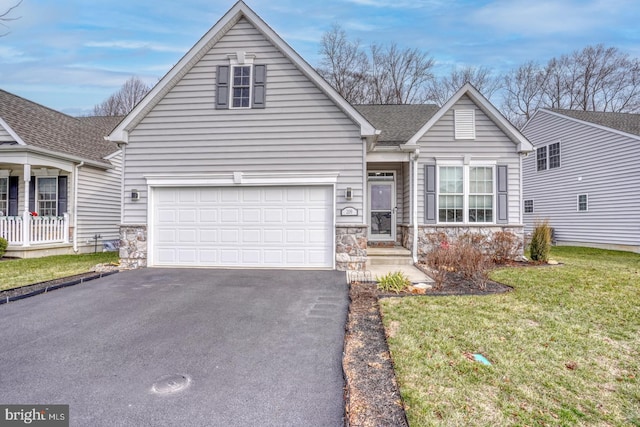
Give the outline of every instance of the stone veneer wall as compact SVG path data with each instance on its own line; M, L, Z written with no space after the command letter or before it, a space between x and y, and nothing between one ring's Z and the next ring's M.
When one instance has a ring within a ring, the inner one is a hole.
M341 271L354 270L366 270L368 238L367 240L367 225L358 224L356 225L336 225L336 269Z
M466 226L441 226L437 225L433 226L420 225L418 228L418 260L423 261L427 252L432 249L433 244L430 241L429 236L438 233L444 233L449 242L455 242L460 235L477 233L485 236L490 240L495 232L503 231L514 233L523 244L524 242L524 226L500 226L496 225L484 226L464 225ZM402 226L402 246L410 250L412 249L413 233L413 226Z
M426 253L431 250L433 245L429 240L429 236L436 233L445 233L449 242L455 242L459 236L466 234L481 234L491 240L494 233L501 231L514 233L518 237L521 242L524 242L524 226L499 226L495 225L487 226L471 226L467 225L465 226L452 227L450 226L419 226L418 233L418 259L422 261Z
M142 268L147 266L147 225L120 225L120 246L119 251L120 263L120 267L124 269L133 269Z

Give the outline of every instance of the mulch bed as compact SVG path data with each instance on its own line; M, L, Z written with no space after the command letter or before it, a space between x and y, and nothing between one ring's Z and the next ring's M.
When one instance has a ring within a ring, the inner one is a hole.
M390 294L379 292L374 283L353 282L350 286L350 300L349 313L345 336L345 346L343 360L343 367L346 381L345 392L345 425L355 427L382 426L408 426L407 420L401 396L397 384L379 308L379 297L418 296L411 293ZM425 294L418 297L457 295L487 295L512 291L511 287L489 280L483 290L457 275L451 274L440 289L428 289Z

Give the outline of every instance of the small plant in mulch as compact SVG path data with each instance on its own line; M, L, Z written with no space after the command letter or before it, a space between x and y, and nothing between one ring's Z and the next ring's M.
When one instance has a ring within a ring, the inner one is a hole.
M381 277L377 277L374 279L378 282L377 286L378 290L385 292L392 292L397 294L401 292L411 285L411 282L407 276L403 273L399 271L391 272Z

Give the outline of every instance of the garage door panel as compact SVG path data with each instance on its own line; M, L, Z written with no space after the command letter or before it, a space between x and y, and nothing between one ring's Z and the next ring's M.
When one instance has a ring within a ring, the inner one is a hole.
M222 187L200 188L154 188L154 210L152 230L153 256L150 264L171 266L280 267L333 267L333 192L331 187L294 186L290 187Z

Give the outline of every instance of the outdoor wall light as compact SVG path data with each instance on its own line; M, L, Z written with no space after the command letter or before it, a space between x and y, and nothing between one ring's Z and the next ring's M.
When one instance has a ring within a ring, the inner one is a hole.
M352 200L353 195L353 191L351 187L347 187L345 191L345 196L346 200Z
M132 189L131 192L131 200L133 201L137 201L141 198L140 197L139 193L137 189Z

